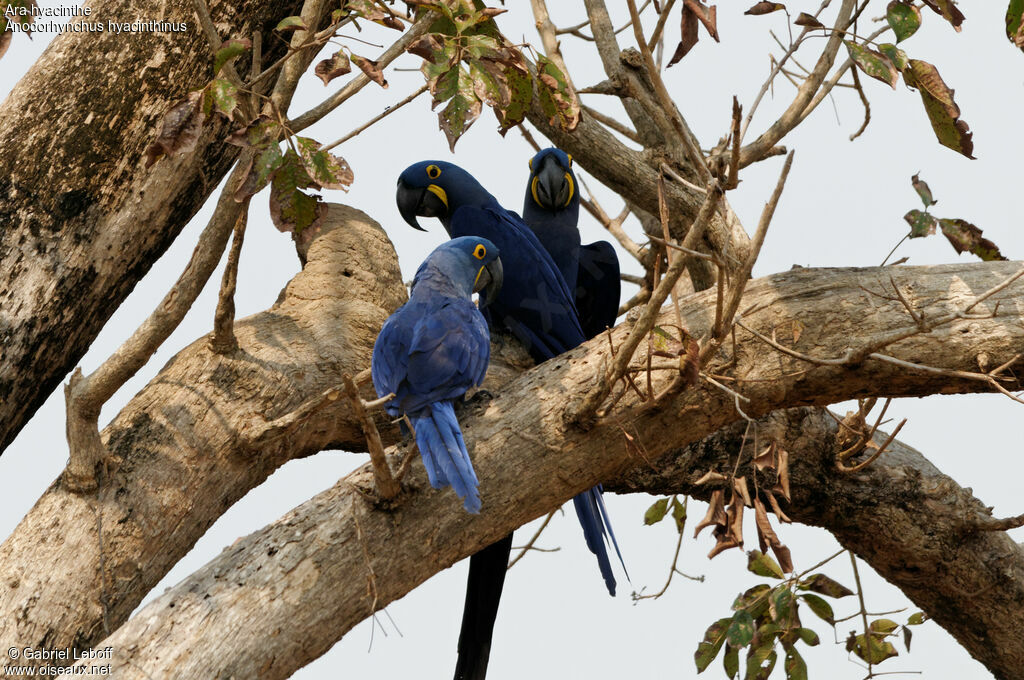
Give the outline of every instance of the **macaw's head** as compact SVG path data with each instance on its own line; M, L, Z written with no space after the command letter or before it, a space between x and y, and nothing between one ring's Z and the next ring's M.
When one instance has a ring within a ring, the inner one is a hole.
M417 220L417 216L438 217L446 227L453 212L461 205L482 204L493 199L474 177L459 166L444 161L428 160L411 165L402 172L398 179L396 201L401 215L410 226L423 231Z
M576 187L576 179L572 170L572 156L559 149L552 147L540 151L529 161L530 175L528 189L534 203L544 209L557 212L568 207L575 201L579 202Z
M424 267L431 266L444 274L468 294L480 292L480 306L483 307L491 303L497 297L503 282L503 271L498 248L490 240L478 237L459 237L446 242L436 248L427 258L421 266L421 272Z

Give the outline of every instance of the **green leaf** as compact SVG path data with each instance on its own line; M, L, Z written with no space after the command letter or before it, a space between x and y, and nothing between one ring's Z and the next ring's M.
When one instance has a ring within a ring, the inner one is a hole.
M777 655L774 649L770 644L759 648L748 654L745 680L766 680L770 675L774 667L777 660Z
M822 598L817 595L810 593L803 593L798 597L802 598L814 614L816 614L819 618L833 626L835 625L834 614L833 610L830 604Z
M822 574L815 574L810 577L801 581L798 587L801 590L808 590L835 598L840 598L855 594L851 590Z
M314 182L324 188L347 190L354 178L353 172L345 160L328 152L319 149L319 143L311 138L296 136L295 142L307 173Z
M462 45L464 49L473 59L492 58L500 56L500 52L501 46L498 40L493 37L485 35L471 35L463 38Z
M953 98L954 92L944 82L933 65L920 60L910 59L908 69L904 71L904 78L908 86L918 89L926 112L938 141L943 145L973 159L973 147L972 134L967 123L960 119L960 110Z
M740 609L733 617L727 632L727 642L734 647L745 647L750 644L754 636L754 620L750 613L744 609Z
M1010 0L1006 15L1006 34L1009 40L1024 51L1024 0Z
M208 92L214 109L229 119L231 118L238 105L238 99L237 97L238 89L234 84L227 80L222 78L212 80L208 87Z
M701 673L707 668L717 655L726 639L726 635L732 620L731 618L724 618L718 620L709 627L705 633L704 639L699 644L694 656L698 672Z
M275 26L274 30L280 32L287 32L299 30L306 30L307 26L301 16L290 16L283 19Z
M865 640L864 634L857 635L851 633L846 642L846 650L853 653L866 662L873 664L879 664L889 658L898 656L898 652L890 642L880 639L874 633Z
M286 153L271 182L270 213L273 221L279 230L299 234L305 229L318 225L326 214L326 205L320 202L319 197L305 194L301 189L316 185L307 173L301 160L294 151L289 149Z
M807 668L804 660L795 647L791 646L786 650L786 655L784 665L787 680L807 680Z
M922 19L919 9L915 6L900 0L893 0L887 6L886 18L896 37L897 42L901 42L915 33L920 27Z
M892 61L885 55L849 40L843 40L851 57L859 68L867 75L889 85L894 89L898 78L898 71Z
M652 525L662 520L668 512L669 498L662 498L649 507L644 516L644 525Z
M937 224L937 220L931 214L914 209L904 215L904 219L910 225L911 229L909 237L914 238L924 237L935 233Z
M792 591L787 586L780 586L773 590L769 598L769 606L772 619L783 628L787 628L790 617L795 613L795 599Z
M558 125L565 131L570 132L575 129L580 119L580 105L575 93L570 90L565 76L554 63L540 54L537 61L537 77L536 81L540 106L549 119L549 124Z
M920 625L927 621L929 617L923 612L917 612L908 617L907 625Z
M890 43L883 43L878 46L880 52L888 58L901 73L908 67L909 60L905 52L901 49Z
M500 124L499 132L503 135L510 129L521 123L525 118L533 102L534 79L527 69L521 69L515 66L504 66L504 74L509 91L509 104L503 108L494 108L494 113Z
M816 646L820 643L820 639L817 633L813 629L803 628L798 629L798 634L801 640L808 646Z
M677 497L673 495L671 505L671 512L678 532L681 534L684 528L687 515L686 514L686 506L678 501Z
M467 72L460 67L456 67L457 73L457 86L455 95L451 97L447 105L438 115L440 128L445 134L448 140L450 148L453 152L457 141L480 115L482 107L482 103L476 94L473 80Z
M731 680L737 676L739 672L739 649L735 647L727 647L724 655L723 656L723 666L727 677Z
M768 607L768 599L767 594L771 589L769 585L765 584L758 584L736 597L732 606L733 611L737 611L741 609L746 609L755 619L760 617Z
M910 652L912 636L912 631L908 626L904 626L900 629L902 630L904 645L908 652Z
M877 619L869 624L869 629L871 632L885 635L894 632L900 625L889 619Z
M958 253L967 251L977 256L984 261L1007 260L992 241L982 237L982 230L974 225L962 219L940 219L939 224L943 233Z
M231 60L247 52L251 47L251 41L247 39L232 39L222 43L215 55L214 68L214 76L218 75L225 64Z
M762 553L758 550L753 550L748 553L748 571L760 576L776 578L780 579L784 578L784 573L776 561L771 557Z

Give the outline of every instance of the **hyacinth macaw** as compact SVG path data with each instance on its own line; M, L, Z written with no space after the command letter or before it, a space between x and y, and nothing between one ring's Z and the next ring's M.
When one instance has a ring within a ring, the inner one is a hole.
M466 237L454 239L439 246L427 257L416 272L408 302L393 313L384 324L375 342L371 364L372 380L378 396L395 395L384 407L391 416L408 415L431 485L435 488L452 487L470 513L478 513L481 508L478 484L454 411L454 402L462 398L468 389L483 382L490 357L490 337L484 317L471 299L474 292L481 292L481 307L491 303L502 286L502 266L497 246L484 238Z
M529 160L530 175L524 200L523 219L549 253L572 290L583 330L588 340L614 324L620 299L620 273L617 255L609 242L601 241L582 246L578 226L580 200L571 155L552 147L540 151ZM587 545L597 557L610 592L614 596L614 581L604 545L605 525L618 553L602 497L602 489L599 485L573 499L576 511L583 528Z
M502 253L506 282L496 299L488 308L488 320L492 330L508 329L522 342L536 362L542 362L577 346L585 340L571 290L546 249L518 215L507 210L470 174L456 165L442 161L422 161L407 168L399 177L396 199L400 213L411 226L421 230L416 216L438 217L451 238L472 235L492 240ZM485 676L493 629L512 540L511 535L472 556L455 676L456 680L482 680ZM610 592L614 595L615 581L602 537L607 533L614 539L598 493L596 502L592 490L580 495L580 501L574 500L588 546L597 555L602 575Z
M570 288L575 291L575 301L584 333L588 339L615 325L621 293L620 270L618 258L612 245L604 240L582 246L578 226L580 198L570 155L556 148L547 148L538 152L529 162L530 174L524 201L523 219L552 257Z

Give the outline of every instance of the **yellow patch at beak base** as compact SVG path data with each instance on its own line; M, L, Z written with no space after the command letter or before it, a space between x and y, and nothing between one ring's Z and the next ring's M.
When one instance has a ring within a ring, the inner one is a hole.
M446 193L439 185L431 184L427 186L427 190L436 195L444 204L446 208L450 206L447 199Z

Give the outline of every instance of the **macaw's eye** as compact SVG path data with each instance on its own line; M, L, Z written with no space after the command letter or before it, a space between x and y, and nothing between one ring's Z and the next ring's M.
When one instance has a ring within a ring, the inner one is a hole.
M441 169L436 165L429 165L426 169L426 173L430 179L437 179L441 174Z
M568 161L570 169L572 166L572 162L573 162L571 154L567 154Z
M528 167L532 172L532 160L534 159L530 158L528 162Z
M483 244L477 244L473 252L474 257L480 260L484 259L486 257L487 251Z

